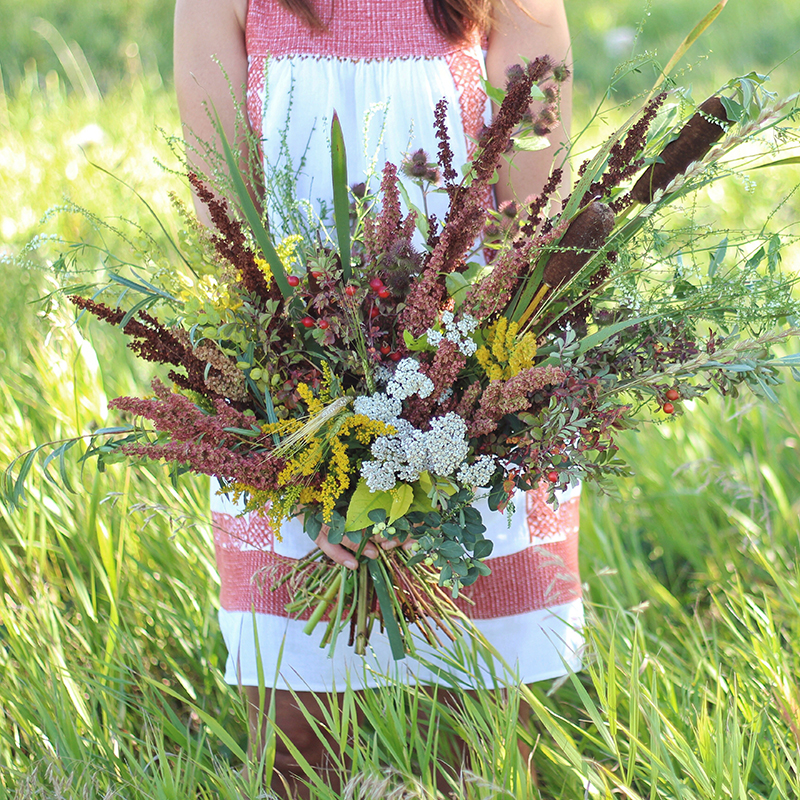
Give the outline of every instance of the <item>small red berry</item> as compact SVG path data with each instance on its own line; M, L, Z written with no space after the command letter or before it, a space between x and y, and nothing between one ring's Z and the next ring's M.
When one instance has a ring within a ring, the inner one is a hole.
M559 480L559 475L557 471L553 470L547 473L547 479L552 483L557 483Z
M317 326L321 329L325 330L329 328L331 326L330 325L329 321L325 319L322 319L318 321Z
M288 275L287 280L288 284L292 287L297 287L300 283L300 278L294 275Z
M378 291L378 296L383 299L387 298L391 296L391 292L386 288L384 287Z
M671 401L675 401L680 399L680 394L677 389L671 388L666 393L667 399Z
M384 355L388 355L391 351L391 346L387 344L384 345L380 347L380 352Z
M377 317L380 313L377 307L373 307L370 312L370 318L373 319Z
M378 277L370 279L369 284L372 289L377 292L384 288L383 281Z
M357 290L357 287L351 284L352 285L347 285L345 288L345 292L348 297L352 297L356 294Z
M311 275L315 280L319 280L323 277L323 273L318 271L313 271L312 270Z
M674 406L671 402L667 402L663 405L662 409L665 414L670 414L674 413Z
M315 326L315 320L309 316L305 316L300 320L302 325L307 328L311 328Z
M398 361L402 358L401 354L396 351L389 354L389 358L393 361L397 362Z

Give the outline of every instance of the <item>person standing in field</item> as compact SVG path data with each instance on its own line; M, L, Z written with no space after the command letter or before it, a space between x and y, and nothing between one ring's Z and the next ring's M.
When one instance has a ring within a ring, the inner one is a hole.
M203 172L209 168L191 146L218 139L205 107L214 105L228 141L236 139L236 98L246 109L249 124L258 139L267 177L291 171L298 195L320 210L331 203L329 131L333 111L339 115L348 149L348 180L353 185L387 161L396 163L421 148L433 158L438 149L433 130L433 108L441 98L447 99L447 124L456 165L466 162L480 127L491 119L491 107L480 79L504 87L508 66L547 53L555 62L567 61L570 43L563 0L253 0L177 0L175 22L175 82L191 161ZM221 587L220 623L229 651L226 680L244 687L250 701L252 730L258 731L258 681L274 694L276 722L314 767L323 769L324 749L296 702L317 708L310 692L330 692L344 685L347 675L354 688L374 686L369 673L347 647L339 646L331 660L318 646L323 626L312 637L302 633L303 621L287 617L285 591L270 592L253 579L262 570L281 575L313 547L298 517L283 525L280 541L265 519L253 514L241 516L241 509L212 490L212 515ZM577 562L579 489L563 494L557 513L546 502L543 488L519 494L511 518L478 504L493 543L492 575L478 581L466 612L525 684L562 675L566 664L578 668L583 615ZM558 145L567 138L570 118L570 84L560 84L560 120L553 120L548 150L516 154L495 184L495 204L539 195L549 176ZM375 631L367 663L382 673L393 667L387 641ZM328 542L324 530L315 543L335 562L356 568L352 548ZM275 768L287 777L300 770L279 738ZM432 195L428 208L443 220L447 197ZM410 678L430 684L437 677L412 664ZM280 214L266 201L271 226L280 232ZM375 558L377 545L369 543L363 555ZM198 217L209 225L206 208L198 204ZM231 98L230 86L244 93Z

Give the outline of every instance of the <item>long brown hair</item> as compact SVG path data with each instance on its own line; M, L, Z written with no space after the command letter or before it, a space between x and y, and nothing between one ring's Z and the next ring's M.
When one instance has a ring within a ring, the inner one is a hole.
M475 29L483 31L488 29L491 20L492 0L424 0L426 12L435 26L448 40L456 42L465 40ZM288 10L301 18L311 27L317 30L325 30L327 26L315 8L313 0L279 0L280 4ZM388 3L392 0L381 0Z

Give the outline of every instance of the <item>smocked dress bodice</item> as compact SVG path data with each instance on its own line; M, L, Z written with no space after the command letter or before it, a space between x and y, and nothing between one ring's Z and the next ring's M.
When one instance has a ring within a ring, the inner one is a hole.
M448 41L428 18L422 0L343 0L318 4L322 18L331 17L326 31L314 31L275 0L256 0L249 4L246 35L248 59L247 109L252 128L260 138L267 182L285 186L295 182L296 197L309 200L317 214L329 204L331 193L329 136L333 111L339 116L347 148L348 178L351 184L377 177L388 160L398 166L404 156L422 147L434 160L438 144L434 134L434 109L442 98L447 102L446 121L456 169L466 162L479 129L489 118L489 105L481 81L484 76L484 58L479 35L460 45ZM267 209L278 223L284 214L274 191L267 194ZM446 206L445 196L434 197L428 208L442 220Z

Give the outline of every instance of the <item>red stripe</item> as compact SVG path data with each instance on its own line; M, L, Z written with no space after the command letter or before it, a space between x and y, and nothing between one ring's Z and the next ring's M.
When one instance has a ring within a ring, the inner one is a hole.
M582 596L578 570L578 525L579 499L575 498L561 506L558 512L552 512L565 532L565 540L541 545L533 545L518 553L487 559L493 573L464 590L464 598L457 602L467 615L475 619L488 619L520 614L569 602ZM296 591L288 581L276 589L272 588L278 580L290 574L298 562L294 559L274 553L271 548L265 520L255 517L235 518L215 511L212 515L214 525L217 562L221 580L220 603L225 610L263 613L284 617L289 616L284 608ZM254 540L245 534L249 521L256 521L257 538L264 549L241 550L241 540Z

